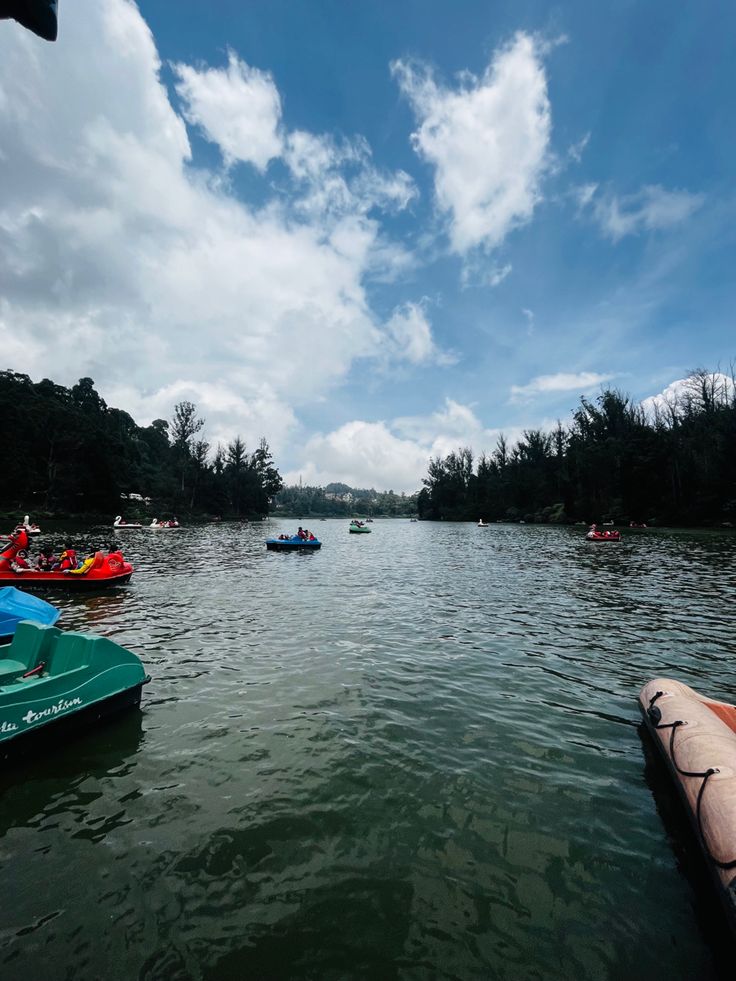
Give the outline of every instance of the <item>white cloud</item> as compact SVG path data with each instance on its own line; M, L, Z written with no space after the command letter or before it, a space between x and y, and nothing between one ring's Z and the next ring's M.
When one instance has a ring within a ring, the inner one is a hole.
M386 333L389 339L388 351L390 355L417 364L432 362L440 364L455 364L456 358L449 354L441 352L436 346L432 337L431 326L424 307L421 303L408 302L395 310L386 325Z
M392 69L414 109L420 126L411 137L417 153L435 167L435 191L439 208L449 216L449 231L452 249L461 255L475 247L497 248L511 230L529 221L541 197L540 184L547 165L551 126L551 114L541 48L531 36L519 32L510 43L499 49L481 79L465 73L454 90L436 83L428 67L403 61L393 62Z
M226 181L193 167L185 123L173 108L159 77L160 63L153 38L137 7L128 0L79 0L66 11L63 44L39 47L25 31L3 31L0 36L0 142L4 153L0 210L0 345L11 368L69 385L85 374L94 378L105 400L144 418L172 415L167 399L192 398L207 418L207 437L213 441L239 432L250 443L262 433L282 446L295 426L297 410L341 382L357 357L379 357L392 338L382 330L364 292L367 277L400 267L406 256L384 236L372 209L402 207L415 191L406 175L381 173L370 164L370 150L357 139L337 160L325 138L305 139L296 185L274 191L264 184L264 202L256 209L236 199ZM293 174L297 175L296 134L277 137L279 95L272 80L231 55L227 70L176 68L190 117L221 145L227 159L248 159L258 168L287 146ZM340 166L350 169L341 206L300 207L311 194L335 201L331 189L319 183L341 177ZM414 360L421 352L421 339L406 334L402 356Z
M577 202L578 207L581 211L590 204L598 188L598 184L594 182L590 182L573 189L573 194Z
M428 415L409 416L376 423L354 420L327 434L319 434L308 440L304 447L302 465L283 475L287 484L301 482L313 485L323 485L331 481L340 481L354 487L392 488L396 492L414 493L421 488L431 457L443 458L460 447L470 447L477 461L482 453L491 454L502 432L511 448L531 426L510 426L502 428L486 428L471 407L446 397L443 406ZM554 424L554 420L546 420L540 425L549 431Z
M568 157L578 164L581 161L583 154L589 143L591 134L588 131L580 140L573 144L568 149Z
M296 130L287 135L284 153L284 159L293 177L301 186L303 194L297 205L302 213L314 216L352 212L364 214L376 207L392 212L403 210L418 193L413 181L404 171L389 173L381 172L372 165L370 148L364 138L338 141L327 135L318 135Z
M301 478L303 482L312 485L323 485L332 481L340 481L354 487L374 487L412 493L420 488L422 478L426 473L429 456L426 450L415 442L398 437L382 422L353 421L326 435L318 434L307 441L304 454L305 466L284 475L286 483L296 483Z
M673 381L661 393L642 399L641 406L649 419L653 419L658 415L671 422L672 415L685 410L689 403L699 407L703 404L703 385L708 396L718 403L736 399L736 386L733 378L721 372L709 372L699 381L691 376Z
M446 398L442 408L426 416L412 416L396 418L391 425L399 436L416 441L420 445L426 448L427 456L442 457L461 446L471 447L477 456L484 452L491 452L502 429L485 427L471 407L450 398ZM522 427L511 427L502 431L513 441L522 433Z
M177 77L176 90L185 105L184 115L188 122L201 128L207 139L219 146L227 167L238 161L250 163L263 172L272 158L280 156L282 147L279 125L281 116L281 103L278 91L271 75L241 61L234 52L229 51L227 69L207 68L197 69L181 63L172 66Z
M591 372L563 373L537 376L523 386L511 385L511 401L520 401L540 395L549 393L575 391L580 392L586 392L612 379L614 375Z
M579 190L579 207L591 206L595 218L606 235L616 242L625 236L647 231L667 229L684 221L700 208L705 196L684 191L669 191L658 185L646 186L636 193L621 197L611 194L595 197L597 185L589 184Z

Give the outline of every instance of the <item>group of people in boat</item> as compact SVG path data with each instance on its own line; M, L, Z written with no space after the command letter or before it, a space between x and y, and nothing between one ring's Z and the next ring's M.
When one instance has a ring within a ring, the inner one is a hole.
M300 525L296 534L292 536L283 533L278 536L278 540L285 541L290 541L294 538L298 538L304 541L310 541L312 542L317 540L313 533L307 529L303 528Z
M20 573L31 571L54 572L64 572L78 569L82 564L77 557L76 550L68 544L58 556L54 555L53 550L48 546L42 547L34 560L29 554L29 537L26 523L17 526L11 535L7 536L8 542L0 551L0 571L9 571Z
M362 528L366 526L364 522L358 519L353 519L352 518L351 523L352 526Z
M620 539L620 532L615 530L613 531L607 529L603 531L597 529L597 526L594 522L590 527L587 533L586 537L596 539L613 539L617 540Z
M65 572L75 570L81 567L74 548L68 547L63 550L58 557L53 554L53 550L47 547L40 550L38 556L33 560L25 549L20 549L10 561L9 567L13 572L22 573L29 571L52 572Z

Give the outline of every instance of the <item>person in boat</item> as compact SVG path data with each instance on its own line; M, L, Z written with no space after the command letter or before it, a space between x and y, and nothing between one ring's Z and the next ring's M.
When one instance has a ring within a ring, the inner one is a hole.
M39 571L46 572L51 571L57 560L53 554L53 550L47 546L41 549L36 561L36 569Z
M65 572L77 568L78 563L75 549L67 546L60 555L55 571Z
M310 541L316 541L316 539L313 533L309 532L308 539Z
M10 564L11 571L18 573L22 573L31 569L26 550L21 549L15 555Z
M303 540L305 539L306 535L306 534L302 526L299 526L297 533L297 537Z

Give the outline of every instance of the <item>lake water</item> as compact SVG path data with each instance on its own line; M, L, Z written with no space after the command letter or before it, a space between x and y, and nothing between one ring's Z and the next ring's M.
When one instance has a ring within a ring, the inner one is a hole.
M580 528L375 521L372 535L349 535L346 520L312 521L324 548L309 555L267 553L263 538L298 525L273 520L263 525L215 525L173 532L85 530L90 545L120 541L137 568L129 587L96 596L49 596L63 608L62 627L103 633L139 653L153 679L145 689L141 712L132 712L0 775L0 976L4 981L240 979L700 979L734 976L719 914L663 771L645 757L635 699L644 681L672 675L715 697L736 701L736 537L730 532L625 531L621 545L586 544Z

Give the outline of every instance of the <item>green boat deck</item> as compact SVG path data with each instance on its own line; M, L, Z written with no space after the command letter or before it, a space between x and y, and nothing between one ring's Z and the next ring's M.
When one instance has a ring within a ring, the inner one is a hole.
M136 655L107 638L71 632L63 633L57 628L24 621L18 625L12 644L0 652L0 745L61 719L129 693L139 700L141 687L148 679L142 664Z

